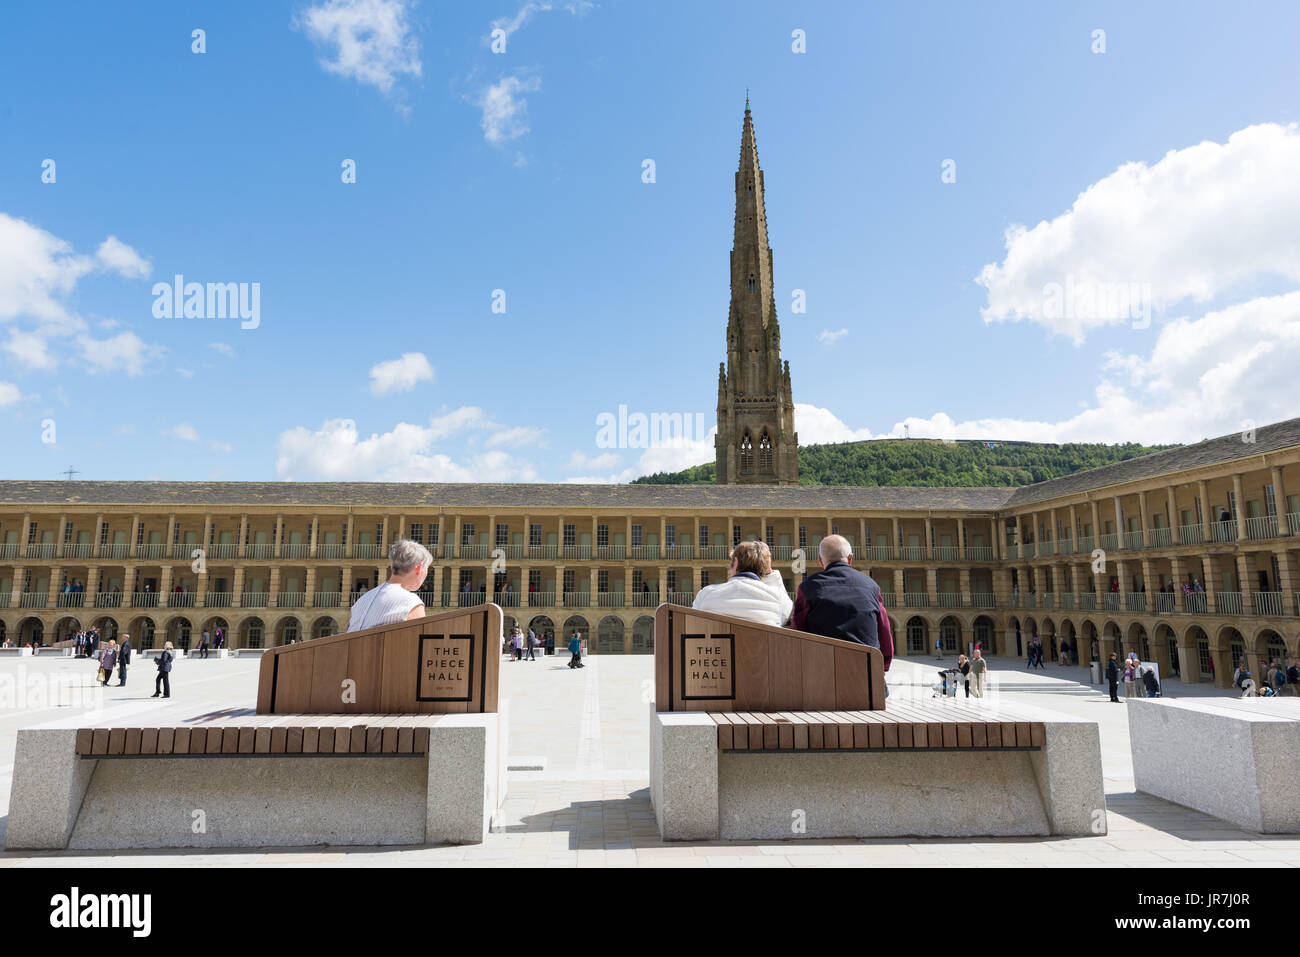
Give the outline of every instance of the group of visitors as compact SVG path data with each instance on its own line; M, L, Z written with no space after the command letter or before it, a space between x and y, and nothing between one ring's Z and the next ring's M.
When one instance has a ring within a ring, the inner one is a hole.
M961 674L966 697L970 698L972 694L972 678L975 684L974 696L980 698L984 697L985 683L985 678L988 666L987 661L982 656L982 649L977 644L974 648L971 658L961 653L958 659L958 669Z
M746 619L774 627L787 626L802 631L876 647L881 651L887 672L895 652L888 615L884 609L879 586L869 576L852 567L852 547L845 537L831 534L822 539L817 553L821 570L804 578L792 603L779 571L773 570L770 549L764 541L741 542L733 548L729 580L701 588L692 604L695 609Z
M1118 663L1118 654L1111 653L1105 673L1109 688L1110 702L1119 703L1118 690L1119 681L1123 681L1126 697L1142 697L1142 691L1138 689L1139 682L1147 697L1152 698L1159 696L1160 686L1153 667L1142 665L1135 652L1129 652L1122 666Z
M1239 688L1245 697L1253 694L1259 696L1300 695L1300 660L1294 659L1289 666L1276 660L1270 661L1264 672L1262 685L1257 685L1245 661L1239 663L1233 677L1233 686Z
M92 626L91 628L79 630L74 636L74 658L88 658L94 655L101 639L98 630Z
M531 627L526 636L522 634L520 628L516 626L507 640L507 647L512 661L527 660L535 660L535 650L542 646L542 642ZM526 652L527 658L523 658Z

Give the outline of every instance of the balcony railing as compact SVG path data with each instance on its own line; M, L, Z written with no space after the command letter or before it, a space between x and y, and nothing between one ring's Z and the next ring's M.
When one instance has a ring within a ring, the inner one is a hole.
M1207 596L1204 592L1196 593L1183 594L1183 608L1185 613L1192 614L1206 614L1208 609L1208 603Z
M93 546L89 543L63 543L61 550L61 556L64 558L87 558L91 556Z
M930 603L928 594L925 592L912 592L908 593L904 593L904 605L907 607L928 607Z
M1251 595L1254 615L1276 617L1280 617L1283 613L1282 592L1256 592Z
M1146 611L1146 597L1145 593L1127 593L1125 596L1127 610L1142 613Z
M305 607L305 592L280 592L277 597L276 607L284 608L288 607L292 608Z
M19 543L0 543L0 559L10 559L19 557Z
M1166 527L1161 528L1147 529L1147 542L1149 547L1167 547L1172 545L1172 529Z
M1121 597L1120 593L1114 592L1109 592L1105 594L1105 610L1116 611L1120 610L1121 602Z
M341 599L341 592L315 592L313 595L313 603L314 607L339 607ZM429 597L424 599L426 605L430 604L434 594L430 591ZM422 597L426 593L421 593Z
M20 600L19 607L24 608L44 608L48 600L48 592L24 592L20 593Z
M502 590L494 592L493 601L501 607L520 607L520 593L513 590L507 591Z
M207 546L206 551L206 557L209 559L228 559L237 557L238 545L231 543L214 543Z
M57 596L56 606L61 608L74 607L83 607L84 593L76 592L59 593Z
M1278 524L1276 515L1264 515L1266 516L1250 517L1245 520L1247 538L1252 540L1259 539L1274 538L1278 536Z
M663 548L663 555L664 559L689 560L693 557L693 549L691 546L674 544ZM776 550L774 546L772 549L774 559L781 557L775 554Z
M659 559L659 549L657 545L633 545L630 550L631 552L630 557L633 559Z
M1040 602L1039 607L1046 609L1054 609L1056 606L1056 597L1054 592L1044 592L1039 595Z
M694 596L694 592L680 592L674 591L667 594L666 600L670 603L681 605L689 606L693 603Z
M1083 610L1097 610L1097 594L1093 592L1076 593L1078 609Z
M316 557L323 559L337 559L345 557L345 546L335 543L318 543L316 547Z
M1205 539L1204 528L1199 524L1192 524L1179 526L1179 533L1180 543L1184 545L1197 544L1204 543Z
M1241 592L1228 592L1220 591L1215 594L1215 605L1217 613L1221 614L1242 615L1243 604Z
M1004 549L1005 557L1009 559L1015 559L1020 558L1020 546L1016 544L1007 544Z
M195 607L196 601L196 594L193 592L172 592L167 597L167 603L168 607Z
M1152 595L1154 601L1153 610L1159 614L1169 614L1175 612L1175 600L1177 596L1171 593L1163 592Z
M959 559L960 551L958 546L942 546L936 546L933 550L935 560L953 561Z
M449 591L445 591L441 593L441 607L447 608L452 606L453 593Z
M559 546L555 545L539 544L529 544L527 547L527 557L533 559L554 559L558 557ZM463 557L474 557L476 556L466 555ZM466 551L462 548L462 555Z
M962 595L960 592L937 592L938 606L950 608L963 606Z
M994 560L993 549L991 546L967 546L965 549L965 556L967 560L982 561Z
M1119 536L1114 533L1100 535L1097 546L1106 551L1113 551L1118 548Z
M269 592L243 592L240 598L240 607L249 608L249 607L260 608L267 607L269 600Z
M567 559L590 559L592 555L592 545L563 545L562 550L562 556ZM676 546L672 549L683 553L680 555L673 555L668 557L679 557L689 559L691 550L689 546Z
M1214 542L1229 542L1236 540L1237 530L1235 521L1230 520L1211 523L1211 540Z
M990 609L995 608L995 595L991 592L973 592L970 597L972 607Z
M773 559L782 561L792 559L795 546L785 545L770 546Z
M94 606L102 608L117 607L121 606L122 595L118 593L99 592L95 594Z
M1300 535L1300 513L1287 513L1287 520L1288 528L1291 535Z
M923 546L909 546L900 547L900 556L901 560L910 561L917 561L924 560L926 556L926 548Z
M268 559L274 557L274 546L266 543L255 543L246 546L246 557L257 559ZM285 545L285 549L300 547L303 546L291 546ZM286 557L293 557L286 554Z
M590 607L590 592L566 591L562 593L562 602L564 607Z
M1075 597L1073 592L1060 592L1057 598L1059 606L1062 610L1074 610L1075 604Z
M158 594L152 591L146 592L137 591L132 593L131 604L132 608L154 608L158 607Z
M1094 539L1092 535L1078 537L1075 552L1081 554L1085 553L1090 554L1094 547Z
M474 606L486 603L486 593L475 590L470 591L462 591L458 593L458 603L459 607L467 607Z
M99 554L101 558L123 559L129 557L129 546L124 543L106 543L99 546Z
M659 603L659 593L656 591L640 591L632 593L633 602L631 603L636 607L656 607Z
M597 592L598 607L620 607L626 604L624 592Z
M374 544L354 544L352 547L352 554L354 558L365 559L377 559L384 556L384 550L382 545ZM451 557L450 550L443 557ZM430 548L431 553L435 550L436 546Z
M1032 542L1026 542L1021 547L1021 557L1026 558L1031 558L1037 555L1036 543Z
M539 592L530 592L528 596L528 605L531 607L555 606L555 592Z
M1124 547L1128 549L1138 549L1143 547L1144 541L1143 531L1139 530L1126 532L1124 535Z
M871 545L863 547L862 554L863 559L871 561L885 561L892 560L893 556L893 548L889 545Z
M231 592L217 591L208 591L204 597L204 607L214 608L219 607L231 607L233 602L233 596Z
M55 558L57 546L53 543L28 543L25 556L39 558Z
M881 591L881 600L883 605L887 608L892 608L897 607L897 597L895 593L891 591Z
M622 559L626 558L626 547L621 545L598 545L596 548L596 555L597 559ZM729 552L724 549L724 554L716 557L725 557ZM721 548L721 546L714 546L714 548ZM715 557L706 555L705 557Z

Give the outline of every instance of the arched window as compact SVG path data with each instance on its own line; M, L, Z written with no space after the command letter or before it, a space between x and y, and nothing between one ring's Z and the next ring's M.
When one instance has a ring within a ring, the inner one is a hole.
M773 469L773 450L770 438L765 430L761 437L759 447L759 470L762 472L771 472Z
M748 290L752 292L756 290L756 284L755 277L751 274L748 280Z
M740 443L740 472L743 474L752 474L754 470L754 456L752 440L748 432L745 432Z

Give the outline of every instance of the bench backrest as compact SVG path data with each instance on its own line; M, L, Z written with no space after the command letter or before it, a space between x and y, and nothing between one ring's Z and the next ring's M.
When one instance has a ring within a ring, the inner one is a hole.
M739 712L879 710L885 709L884 660L879 650L860 644L757 623L738 618L705 612L674 604L659 605L655 617L655 702L658 711L712 711Z
M257 706L258 714L347 714L495 713L498 708L498 678L501 650L503 614L499 606L490 604L459 608L417 619L266 650L261 660Z

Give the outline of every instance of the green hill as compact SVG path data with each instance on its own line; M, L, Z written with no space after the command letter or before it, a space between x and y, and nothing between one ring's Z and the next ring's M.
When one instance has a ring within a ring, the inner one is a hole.
M1049 444L974 440L950 441L927 439L881 439L868 441L808 446L799 449L800 485L978 487L1027 485L1175 447L1171 445L1147 446L1135 443L1114 444L1088 443ZM712 462L674 473L658 473L634 479L634 484L714 484L716 467Z

